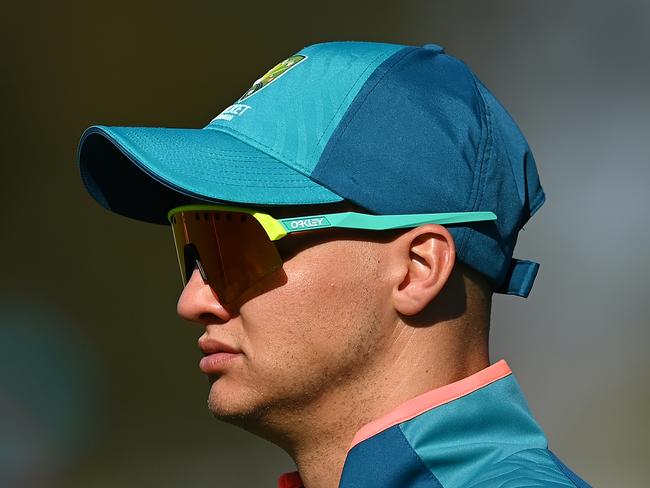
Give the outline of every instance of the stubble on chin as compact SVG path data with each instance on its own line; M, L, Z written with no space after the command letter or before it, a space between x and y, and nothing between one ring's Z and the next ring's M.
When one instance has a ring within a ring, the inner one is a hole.
M214 388L214 382L211 387L207 402L208 409L215 419L233 425L265 439L281 447L291 444L287 441L286 422L293 416L288 416L283 408L278 405L281 401L274 402L260 393L253 390L245 392Z
M219 389L219 382L224 380L217 376L209 377L210 387L207 399L207 406L209 411L216 419L237 425L250 422L246 419L251 419L257 416L252 401L247 401L226 388Z

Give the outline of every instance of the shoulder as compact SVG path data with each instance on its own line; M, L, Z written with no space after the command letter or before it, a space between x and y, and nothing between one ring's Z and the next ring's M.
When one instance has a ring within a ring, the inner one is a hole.
M590 488L590 486L575 474L550 451L542 448L533 448L516 452L486 468L467 488Z

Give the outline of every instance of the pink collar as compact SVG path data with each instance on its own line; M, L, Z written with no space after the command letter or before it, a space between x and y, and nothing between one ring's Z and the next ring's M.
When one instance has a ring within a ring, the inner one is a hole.
M415 397L403 403L385 415L376 420L370 422L359 429L353 439L348 451L361 442L399 423L409 420L429 410L463 397L500 379L510 374L511 371L505 360L501 360L496 363L468 377L435 389Z

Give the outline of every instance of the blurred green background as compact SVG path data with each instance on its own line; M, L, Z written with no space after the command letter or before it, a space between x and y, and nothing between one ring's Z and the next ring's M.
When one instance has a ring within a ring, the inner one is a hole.
M492 1L256 2L183 1L7 2L3 4L0 192L2 273L0 303L0 487L200 486L273 487L278 474L294 466L279 448L213 419L206 409L207 381L197 368L199 327L182 321L174 311L181 287L169 228L136 222L105 211L84 192L74 158L81 131L91 124L201 128L271 67L310 43L331 40L371 40L411 44L438 43L467 63L513 114L532 146L548 201L521 233L515 256L542 263L530 298L495 296L492 320L492 360L508 359L556 453L594 486L645 487L650 471L646 462L650 401L648 376L650 241L650 167L647 147L650 131L650 3L639 1Z

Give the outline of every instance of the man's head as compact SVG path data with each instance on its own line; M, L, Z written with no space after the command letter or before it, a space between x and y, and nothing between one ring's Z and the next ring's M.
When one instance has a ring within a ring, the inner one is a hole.
M281 427L278 423L292 421L292 417L328 403L343 391L359 391L364 385L369 388L382 378L382 372L394 367L395 343L405 339L409 329L447 328L446 335L465 336L462 343L466 351L457 359L486 351L491 295L487 279L456 260L454 239L445 227L437 224L428 224L409 229L375 231L352 229L327 229L293 234L275 242L284 265L257 282L231 303L225 305L196 267L179 298L177 310L181 317L205 327L198 344L207 356L201 366L210 379L209 408L216 416L272 438ZM343 211L362 211L353 205L344 203L309 207L309 214L326 214ZM281 207L267 210L279 219L305 215L305 207ZM235 354L208 355L219 350L227 350Z
M270 273L253 273L257 279L226 303L213 288L197 266L197 270L178 251L182 267L192 272L177 306L180 315L207 327L201 343L207 352L222 347L244 352L231 358L232 374L223 374L212 384L211 407L220 417L242 418L314 404L328 393L365 378L367 386L397 373L408 376L408 364L423 366L425 358L403 357L415 341L437 345L423 349L443 364L461 359L466 351L486 348L491 292L528 296L539 265L511 258L519 231L545 200L533 157L523 135L505 110L466 65L434 44L421 47L359 42L335 42L308 46L276 66L202 129L178 129L92 126L83 134L78 153L82 177L91 195L107 209L144 221L168 225L167 213L176 207L197 203L264 209L276 219L353 209L388 220L397 215L453 213L462 220L404 226L400 231L331 228L289 235L274 242L284 264ZM189 228L179 221L176 244L195 244ZM241 246L242 255L249 263L251 248L248 236ZM496 220L461 218L476 213L495 215ZM207 368L219 369L219 357L204 361ZM229 240L231 254L239 249Z

